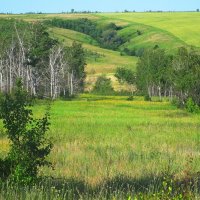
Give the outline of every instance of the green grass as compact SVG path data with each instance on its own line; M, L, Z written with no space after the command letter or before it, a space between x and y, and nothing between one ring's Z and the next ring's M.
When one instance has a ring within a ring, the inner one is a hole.
M88 60L88 65L87 70L88 74L91 74L91 70L94 69L97 74L102 73L113 73L114 69L118 66L126 66L135 69L136 61L137 63L137 59L136 57L126 56L120 56L120 53L116 51L109 50L101 48L98 46L96 41L89 36L86 35L75 31L65 29L57 28L52 28L51 27L50 32L53 37L57 37L64 45L71 45L73 41L77 41L82 43L84 48L100 55L100 58L97 58L97 60L90 58Z
M107 14L103 13L105 14L98 14L98 17L99 15L101 19L99 19L101 25L102 24L113 22L117 24L118 26L122 26L124 28L118 32L122 37L126 38L127 42L121 46L121 49L126 48L133 49L137 50L143 48L152 48L156 45L160 45L158 46L165 49L171 53L175 53L178 47L185 46L189 45L184 41L179 38L175 35L165 29L161 29L160 27L152 26L147 23L142 23L134 19L135 14L131 13L127 15L123 13L117 14L118 13ZM137 31L139 31L143 34L139 35L137 34ZM146 16L146 18L148 17L150 16ZM150 21L151 19L148 18Z
M200 27L198 25L200 22L200 13L196 12L169 12L165 13L126 13L100 14L100 17L101 16L109 18L114 18L118 20L124 20L130 23L137 23L157 28L172 34L189 45L200 47L200 43L199 36Z
M63 184L69 184L63 192L67 192L67 195L75 195L80 189L83 193L76 195L89 195L93 190L91 199L94 199L94 195L103 195L101 199L106 199L106 190L113 198L116 194L119 200L130 194L134 195L134 190L154 192L157 188L163 185L157 182L165 173L174 174L177 179L181 179L185 177L187 169L192 174L199 171L200 162L199 158L200 148L200 128L199 124L200 116L190 114L183 110L178 110L168 102L145 102L142 97L135 97L134 101L127 101L125 96L101 96L84 94L72 101L55 101L52 106L51 111L51 126L48 135L53 141L54 147L48 159L53 163L54 170L47 168L42 168L41 175L54 177L59 182L64 180ZM55 183L49 182L50 186L46 186L37 192L36 188L28 192L23 190L28 195L43 195L44 199L48 199L47 191L50 190L52 193L52 200L58 197L53 198L54 193L51 189ZM0 138L0 156L3 157L9 149L9 143L3 134ZM41 117L45 110L45 106L43 102L39 102L33 107L34 113L37 117ZM107 191L107 183L112 190Z
M100 96L96 96L82 95L79 99L72 101L56 101L53 106L51 112L51 128L49 134L52 139L54 144L54 148L49 159L55 164L55 171L48 169L42 170L45 175L56 177L64 177L68 178L73 177L87 181L92 185L96 185L105 179L112 178L120 174L134 178L148 177L152 174L159 175L169 166L180 178L187 163L188 156L193 156L192 168L194 172L199 170L199 140L199 115L192 115L182 110L178 110L167 102L146 102L136 98L133 102L126 101L126 97L110 97L104 98ZM6 152L8 143L3 136L0 141L3 144L0 155ZM43 105L33 107L36 113L39 117L44 110Z
M55 138L55 147L51 159L55 161L55 166L58 170L52 172L47 170L46 173L60 177L65 176L80 177L85 178L92 184L96 184L107 178L111 178L121 174L139 178L153 174L159 174L167 167L171 159L173 161L170 166L179 176L186 165L188 156L190 155L194 156L194 163L191 164L194 170L199 170L199 164L197 143L199 128L198 124L199 120L199 116L194 116L189 114L184 111L178 110L166 103L151 103L140 101L127 102L126 100L116 100L108 99L104 100L88 101L86 96L85 101L56 102L52 110L52 123L51 136Z

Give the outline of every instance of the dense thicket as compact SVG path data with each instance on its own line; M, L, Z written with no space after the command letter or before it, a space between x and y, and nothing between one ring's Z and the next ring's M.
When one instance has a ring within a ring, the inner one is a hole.
M193 49L189 50L183 47L178 49L177 55L171 56L166 54L164 50L160 49L151 49L145 50L144 54L140 59L137 66L137 74L136 72L137 80L137 86L144 94L148 94L148 97L159 96L161 100L163 96L167 96L173 99L174 97L178 99L180 105L184 106L189 98L193 100L195 104L200 105L200 52Z
M55 98L62 94L66 96L68 94L73 95L82 90L85 76L84 72L85 62L85 57L81 45L74 43L70 48L65 48L54 39L50 38L44 26L39 23L30 24L22 21L8 20L0 20L0 41L1 39L0 48L0 90L8 93L12 91L14 84L18 78L22 79L24 88L32 95L41 97L48 96L52 98Z
M83 18L74 20L70 20L56 19L56 18L49 21L44 22L49 25L55 26L61 28L69 29L86 34L90 36L96 40L99 44L101 47L116 50L121 45L125 42L125 40L117 34L117 30L121 28L119 27L118 27L113 23L108 24L105 26L99 26L94 22L86 18Z

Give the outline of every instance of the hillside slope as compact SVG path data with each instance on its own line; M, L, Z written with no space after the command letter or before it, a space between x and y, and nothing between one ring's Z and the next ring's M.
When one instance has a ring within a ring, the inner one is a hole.
M86 70L87 74L87 88L90 89L94 83L97 77L102 74L105 74L111 78L113 82L115 89L120 89L119 85L115 78L114 79L114 74L116 67L126 67L135 70L135 68L138 58L131 56L121 56L119 52L101 48L98 45L96 41L89 36L78 32L66 29L58 28L50 28L49 31L52 36L53 37L58 38L64 45L68 46L70 45L75 41L82 43L83 46L87 53L87 66Z
M161 13L119 13L101 14L98 15L109 18L114 18L120 20L125 20L131 23L138 23L154 27L168 32L172 34L189 45L197 46L200 47L200 41L199 37L200 27L200 13L198 12L165 12Z

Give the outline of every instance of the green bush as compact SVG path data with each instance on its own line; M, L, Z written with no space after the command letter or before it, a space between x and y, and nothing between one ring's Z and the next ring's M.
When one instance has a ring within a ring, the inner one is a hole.
M97 80L93 89L93 93L104 95L109 95L114 94L114 88L113 90L111 79L106 77L105 75L100 75L102 76L99 76Z
M198 105L196 104L195 103L192 98L188 98L187 102L186 103L186 110L191 113L198 113L199 109Z
M147 93L144 97L144 101L151 101L151 98Z
M0 160L0 178L5 179L9 178L15 183L25 185L32 183L37 180L38 176L39 167L46 165L50 165L46 158L50 152L52 147L52 143L45 138L45 134L49 128L49 116L47 112L42 119L33 119L32 115L32 111L30 108L31 104L30 99L28 95L22 88L22 82L18 81L16 90L11 94L7 94L1 99L0 106L1 109L0 116L3 120L3 125L6 131L7 136L10 141L10 150L7 157L3 160Z

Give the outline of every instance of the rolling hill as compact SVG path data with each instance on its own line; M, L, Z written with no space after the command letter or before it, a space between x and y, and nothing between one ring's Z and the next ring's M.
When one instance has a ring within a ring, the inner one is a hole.
M110 77L112 79L115 89L120 89L119 85L113 75L117 66L121 66L130 68L134 70L138 59L136 56L121 55L125 48L136 52L143 51L145 48L157 46L166 49L167 52L172 53L176 52L177 48L183 46L191 46L200 47L200 41L199 37L200 27L200 13L190 12L171 12L157 13L151 12L153 13L108 13L86 14L36 14L14 15L0 15L3 18L14 18L21 19L32 22L35 21L42 21L55 18L68 19L72 19L87 18L96 22L99 27L104 26L112 22L118 26L123 27L118 31L118 35L125 39L126 42L119 47L118 51L109 50L99 47L98 42L93 38L82 33L66 29L53 27L49 29L51 36L57 38L65 45L69 45L74 41L82 43L87 52L87 88L90 89L97 76L103 73Z

